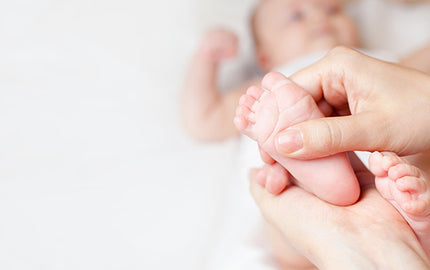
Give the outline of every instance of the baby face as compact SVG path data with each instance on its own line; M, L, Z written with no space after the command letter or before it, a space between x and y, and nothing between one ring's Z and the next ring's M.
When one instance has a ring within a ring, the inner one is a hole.
M327 50L337 45L343 45L355 47L360 45L357 30L354 24L350 18L344 11L342 5L339 0L261 0L263 1L257 9L253 19L253 29L256 40L257 56L262 68L267 71L285 63L292 59L306 54L311 52Z

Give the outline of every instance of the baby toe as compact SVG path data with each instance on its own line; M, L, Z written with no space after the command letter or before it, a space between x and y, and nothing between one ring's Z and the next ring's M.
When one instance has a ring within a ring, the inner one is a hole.
M244 133L248 136L252 136L251 131L252 127L254 123L252 120L253 118L253 114L247 106L240 105L236 110L236 115L233 121L236 127L240 131Z
M423 215L423 214L428 212L430 206L428 200L410 200L400 204L400 206L407 214L412 215L418 216L419 215Z
M379 152L373 152L369 157L369 168L372 173L376 176L381 177L387 176L387 171L385 171L382 165L383 155Z
M386 153L381 153L383 154L382 165L383 169L388 172L390 168L397 165L398 164L403 163L403 160L402 160L397 156L390 153L384 152Z
M249 87L246 93L247 95L251 97L255 100L258 101L262 96L265 92L261 87L254 86L250 86L252 87Z
M383 198L388 199L386 200L391 200L393 199L392 188L391 190L392 181L388 179L385 177L376 177L375 180L375 184L376 188Z
M276 86L275 85L279 84L279 82L285 80L286 78L285 76L278 72L271 72L264 76L264 77L262 81L262 86L267 89L272 89Z
M233 121L237 129L242 132L243 131L248 127L249 121L243 117L241 116L236 116Z
M252 111L254 106L257 101L255 98L249 95L242 95L239 101L239 105L244 106L248 108Z
M241 117L247 120L249 120L251 116L253 113L249 108L243 105L239 105L237 109L236 110L236 115L237 117Z
M397 189L403 192L416 193L422 193L426 191L427 190L427 186L425 180L418 178L410 176L407 176L400 178L396 181L396 185Z
M388 172L389 177L394 180L402 177L407 176L421 177L421 171L416 167L408 164L402 163L391 167Z

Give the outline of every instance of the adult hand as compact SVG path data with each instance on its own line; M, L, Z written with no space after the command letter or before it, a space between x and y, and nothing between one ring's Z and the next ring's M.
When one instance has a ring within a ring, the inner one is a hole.
M407 269L429 269L430 263L413 232L406 222L393 206L381 197L374 187L374 178L356 158L351 158L354 167L358 178L362 186L362 197L356 204L346 207L334 206L319 199L313 195L296 186L290 186L280 195L274 196L255 182L255 170L251 175L251 192L267 221L275 227L279 229L289 245L307 258L319 269L404 269L407 264Z
M430 150L430 138L428 134L430 130L430 75L394 64L376 60L346 47L337 47L330 51L325 58L293 75L289 78L306 90L319 102L323 101L330 105L338 116L307 121L289 128L279 134L277 140L277 150L287 157L306 159L318 158L340 152L357 150L374 151L391 151L401 155L405 155ZM269 81L280 75L269 73L263 80Z

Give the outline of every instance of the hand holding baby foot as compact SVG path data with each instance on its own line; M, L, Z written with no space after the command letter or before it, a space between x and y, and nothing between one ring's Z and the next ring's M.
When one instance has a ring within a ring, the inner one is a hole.
M373 186L374 178L358 160L353 158L352 163L362 187L362 195L356 204L345 207L338 207L320 200L311 194L294 185L288 187L282 194L275 196L256 183L255 171L251 172L251 192L267 221L282 232L282 239L298 253L303 255L320 269L380 269L429 269L430 263L422 247L406 222L396 209L380 196Z
M276 146L278 150L290 158L312 159L342 152L359 150L366 151L382 151L389 150L402 155L408 155L430 150L430 136L426 135L430 129L430 122L428 118L430 111L430 78L428 74L371 58L349 48L343 47L335 47L323 59L300 71L291 76L292 80L305 89L318 101L323 99L342 117L331 117L311 120L295 125L292 129L299 131L299 139L289 140L289 132L279 135L286 138ZM405 104L415 104L412 106L405 106ZM412 115L415 121L410 121Z
M212 29L206 33L200 46L200 51L203 56L217 63L220 61L233 57L237 54L238 40L236 35L232 32L228 30L222 29Z
M337 205L348 205L354 203L358 198L360 192L358 182L345 153L315 160L307 161L296 160L284 157L276 150L276 135L291 126L310 119L325 117L311 96L301 88L279 73L269 73L263 80L263 87L269 89L266 93L262 88L254 86L249 88L246 95L241 97L234 122L241 132L257 142L262 150L288 170L296 179L300 179L301 186L324 200ZM281 187L277 186L275 190L279 191Z

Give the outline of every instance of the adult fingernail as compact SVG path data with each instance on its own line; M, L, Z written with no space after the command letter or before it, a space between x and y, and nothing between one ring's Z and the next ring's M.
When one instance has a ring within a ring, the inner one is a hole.
M296 129L291 129L279 134L278 136L277 143L277 149L279 152L288 154L293 153L303 148L303 139L300 130Z

